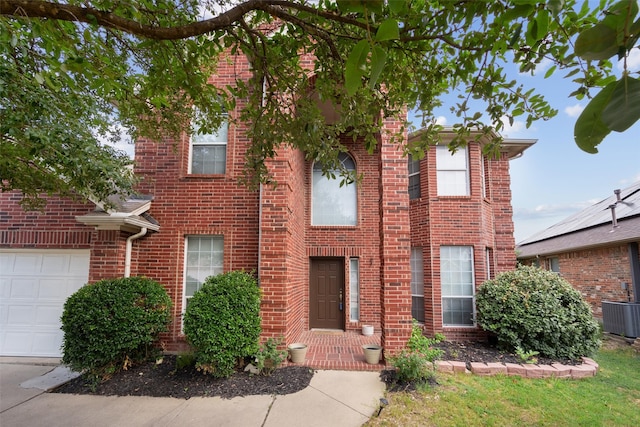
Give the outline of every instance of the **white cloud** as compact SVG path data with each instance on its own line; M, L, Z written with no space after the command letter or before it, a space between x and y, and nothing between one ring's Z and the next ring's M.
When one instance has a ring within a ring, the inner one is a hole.
M633 48L630 52L627 58L627 63L628 69L632 71L636 71L640 70L640 48ZM624 65L623 60L619 60L617 66L617 68L622 71L624 69L623 66Z
M513 124L510 124L509 118L504 115L501 119L504 127L501 131L502 135L506 137L511 137L526 130L526 124L524 121L516 120L513 121Z
M581 114L584 109L584 107L580 104L576 104L572 106L565 107L564 111L568 116L573 117L577 117Z
M517 217L521 219L539 219L549 217L558 217L565 218L588 207L593 205L599 201L597 200L585 200L587 201L582 201L570 203L556 204L544 204L538 205L533 208L514 208L514 218Z
M545 58L538 64L536 66L533 72L534 75L540 74L544 74L553 64L553 63L554 62L549 59Z
M447 123L447 118L444 116L438 116L437 118L436 116L435 123L438 125L445 126Z

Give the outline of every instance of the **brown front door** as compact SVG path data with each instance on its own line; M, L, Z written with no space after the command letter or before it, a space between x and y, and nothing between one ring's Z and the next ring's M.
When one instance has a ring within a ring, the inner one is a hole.
M344 329L344 264L343 259L312 259L310 270L310 328L335 329Z

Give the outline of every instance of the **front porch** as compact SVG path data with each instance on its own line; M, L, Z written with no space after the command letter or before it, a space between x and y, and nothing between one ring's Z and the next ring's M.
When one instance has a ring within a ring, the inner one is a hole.
M313 330L303 332L293 341L307 344L308 348L304 364L295 366L308 366L313 369L328 370L377 371L387 368L384 362L374 365L366 363L362 346L366 344L381 345L381 333L375 333L371 336L365 336L358 332L352 331Z

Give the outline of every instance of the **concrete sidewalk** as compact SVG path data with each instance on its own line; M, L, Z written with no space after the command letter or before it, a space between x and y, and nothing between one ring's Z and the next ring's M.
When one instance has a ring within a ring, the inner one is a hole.
M378 372L332 371L316 371L308 387L294 394L273 396L265 395L234 398L225 400L217 397L184 399L141 397L112 397L46 393L44 389L53 387L63 381L66 373L62 367L34 364L29 359L21 360L0 360L0 423L1 427L38 426L56 427L79 426L99 427L104 426L262 426L267 427L286 426L362 426L379 407L379 399L384 395L384 384L380 381Z

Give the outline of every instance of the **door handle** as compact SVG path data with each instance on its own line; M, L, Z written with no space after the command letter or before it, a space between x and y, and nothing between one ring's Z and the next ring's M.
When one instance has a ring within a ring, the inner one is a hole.
M342 311L343 309L343 292L341 289L339 292L339 310Z

